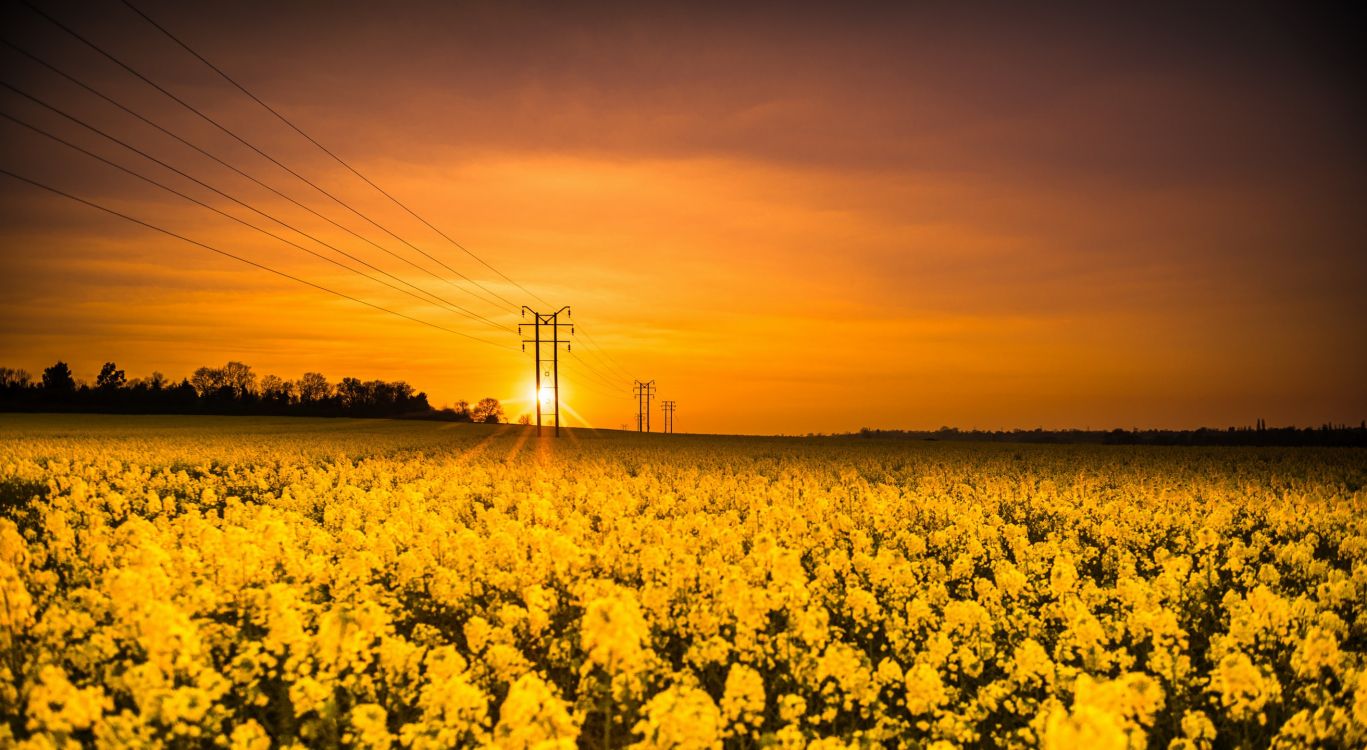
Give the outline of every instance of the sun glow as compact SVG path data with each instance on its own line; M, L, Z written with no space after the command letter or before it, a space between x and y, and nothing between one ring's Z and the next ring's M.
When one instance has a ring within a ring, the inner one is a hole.
M541 388L539 395L539 400L543 409L551 409L555 406L554 390L550 388Z
M546 412L554 409L555 403L555 389L549 386L544 386L539 389L534 386L528 391L527 399L527 403L534 408L537 403L540 403L542 411Z
M524 398L510 401L509 405L520 411L524 409L523 415L535 421L535 411L538 401L540 404L543 423L548 425L553 424L556 407L556 387L545 383L539 390L533 385L526 390ZM590 426L588 419L571 405L575 390L562 379L559 385L560 394L559 408L562 425Z

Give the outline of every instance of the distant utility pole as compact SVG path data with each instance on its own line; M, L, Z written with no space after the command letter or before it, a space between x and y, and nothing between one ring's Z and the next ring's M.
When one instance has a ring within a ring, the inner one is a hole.
M663 431L666 433L674 433L674 413L676 406L676 401L672 400L662 400L663 422Z
M570 341L560 339L558 317L562 312L569 318L571 314L569 306L565 306L553 313L541 314L524 305L522 309L523 318L529 313L534 317L534 322L517 324L520 336L524 326L530 325L534 327L534 337L530 339L522 338L522 351L528 343L534 344L536 417L537 433L538 437L542 437L543 409L543 377L550 380L554 406L555 436L560 437L560 417L558 383L558 346L563 344L570 350ZM543 345L549 345L551 349L549 360L542 355ZM543 338L542 326L549 328L549 340ZM574 333L573 325L569 322L570 334Z
M651 399L655 396L655 380L644 382L638 380L634 382L633 391L638 402L637 425L638 431L650 432L650 421Z

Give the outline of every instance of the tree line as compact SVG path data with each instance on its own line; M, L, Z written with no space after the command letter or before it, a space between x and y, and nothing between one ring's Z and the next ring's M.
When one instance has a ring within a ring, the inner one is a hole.
M485 398L472 405L464 400L447 409L433 409L424 394L403 381L363 380L348 376L334 383L318 372L307 372L295 381L268 374L259 378L250 366L233 360L220 367L200 367L189 377L174 382L158 371L145 378L130 379L114 362L105 362L93 384L76 380L68 364L60 360L44 370L38 380L22 369L0 367L0 411L55 411L168 414L216 414L415 418L494 423L504 422L504 412L497 398Z
M864 439L1069 444L1084 443L1112 445L1207 446L1367 446L1367 421L1356 425L1326 423L1317 427L1269 427L1259 418L1253 426L1205 427L1189 430L1155 429L1063 430L962 430L946 426L934 431L865 429L852 434Z

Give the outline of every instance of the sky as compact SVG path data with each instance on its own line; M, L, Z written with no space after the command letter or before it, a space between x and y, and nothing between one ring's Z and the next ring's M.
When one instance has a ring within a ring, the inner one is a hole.
M1120 8L1062 4L544 3L134 2L141 10L436 229L425 225L229 84L120 2L42 4L47 13L242 138L239 142L18 3L3 9L0 168L283 273L292 280L0 174L0 364L36 373L60 358L88 381L110 360L137 378L158 370L175 379L233 359L290 379L306 372L410 382L437 406L495 396L513 418L531 411L533 364L516 331L521 305L543 313L569 305L575 332L559 363L566 424L634 428L633 380L655 380L658 398L677 401L677 431L794 434L876 428L1174 427L1355 422L1367 417L1367 125L1356 49L1362 23L1332 10L1244 3ZM16 118L374 278L342 268L131 176L6 118ZM53 73L14 44L269 186L241 176ZM177 174L36 103L36 98L178 169ZM329 197L243 144L243 140L333 196Z

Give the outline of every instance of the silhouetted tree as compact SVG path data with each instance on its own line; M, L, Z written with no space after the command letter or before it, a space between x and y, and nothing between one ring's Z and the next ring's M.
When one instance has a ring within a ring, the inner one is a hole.
M189 380L201 398L213 398L221 400L238 401L244 400L255 392L256 375L252 372L251 367L240 362L230 361L221 368L199 367Z
M26 388L29 384L31 377L29 373L25 370L5 367L0 367L0 389L15 390Z
M222 369L203 366L196 369L189 379L190 384L201 398L213 396L225 387L226 383L225 375Z
M367 396L367 405L371 407L392 407L396 402L394 389L390 383L379 380L375 380L364 383Z
M395 381L388 384L390 392L390 396L395 404L402 404L413 401L418 398L413 387L404 381ZM423 398L425 402L425 394Z
M176 406L181 410L187 409L195 405L197 397L197 390L191 383L189 379L182 379L181 382L173 387L167 389L170 399L170 403Z
M315 372L306 372L299 379L297 388L300 401L304 403L313 403L325 400L332 395L332 387L322 374Z
M229 361L223 368L224 385L231 389L235 398L241 399L255 392L256 375L252 371L250 366L237 361Z
M124 387L127 382L124 370L117 369L115 363L111 362L106 362L103 366L96 380L96 387L103 391L112 391Z
M66 393L75 392L76 384L69 367L65 362L59 361L45 369L42 376L42 384L44 389L53 392Z
M481 423L498 423L503 421L504 413L500 403L497 399L486 397L478 402L469 412L473 421Z
M263 399L278 404L287 404L291 402L294 394L294 384L290 382L272 374L264 376L260 383L260 394Z
M336 392L343 408L358 408L367 405L367 387L358 378L346 377L337 385Z

